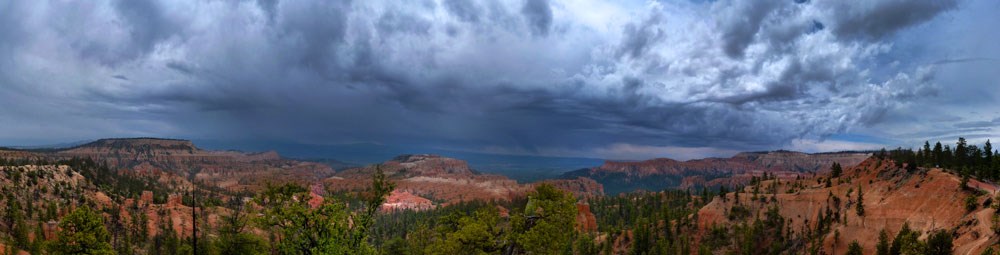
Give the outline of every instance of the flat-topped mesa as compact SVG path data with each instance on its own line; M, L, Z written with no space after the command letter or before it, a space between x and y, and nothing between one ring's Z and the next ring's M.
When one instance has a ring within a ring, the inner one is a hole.
M150 155L171 154L194 154L201 151L190 141L186 140L151 138L116 138L112 139L101 139L96 141L60 151L60 153L67 154L146 154Z
M181 161L191 161L238 162L269 161L282 160L276 151L270 151L255 153L248 153L236 151L219 151L203 150L194 145L191 141L187 140L152 138L115 138L113 139L102 139L75 147L57 151L53 155L57 157L86 157L132 161L138 160L172 162Z
M231 190L257 190L269 183L281 183L292 182L306 185L332 175L335 171L327 165L310 162L304 162L281 158L276 151L249 153L234 151L216 151L199 149L191 141L185 140L150 138L126 138L122 139L104 139L67 149L41 153L47 157L53 159L90 158L105 164L114 170L178 180L178 182L189 182L191 178L204 183Z
M396 184L396 190L404 190L413 195L435 201L439 205L476 200L490 201L495 200L507 200L523 196L532 190L539 183L521 184L502 175L481 174L470 169L466 161L429 154L419 154L417 155L401 155L380 165L384 174ZM325 180L328 190L335 192L342 191L358 191L366 189L370 182L375 165L338 171L334 176ZM594 196L603 194L603 187L594 181L586 178L542 181L572 192L578 196Z
M776 171L813 172L827 170L835 162L845 165L856 165L868 157L868 153L830 153L812 154L790 151L771 151L769 152L745 152L739 153L729 158L709 158L684 161L679 161L667 158L659 158L642 161L607 161L601 166L590 170L594 172L621 172L641 176L657 174L678 174L686 172L734 172L738 173L754 171Z
M427 176L450 175L476 175L476 172L470 169L466 161L452 158L443 157L438 155L426 154L414 154L412 155L404 155L398 156L391 160L384 163L383 166L387 168L383 171L404 172L405 175L412 176Z
M802 172L819 172L828 170L834 162L847 166L851 166L856 165L868 158L869 154L867 153L844 152L838 153L822 153L810 154L784 150L780 151L749 153L740 153L732 158L745 157L760 166L766 169L776 169L785 171Z

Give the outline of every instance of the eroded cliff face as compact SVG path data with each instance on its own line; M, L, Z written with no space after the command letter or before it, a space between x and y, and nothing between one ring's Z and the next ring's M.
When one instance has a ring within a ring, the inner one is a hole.
M470 169L466 161L457 159L427 154L417 154L413 155L404 155L398 156L391 160L381 163L379 166L386 175L393 178L430 177L450 177L475 176L479 175L471 169ZM374 169L372 166L344 170L336 175L340 177L356 179L370 177Z
M831 179L831 187L825 187L826 174L814 178L769 180L761 183L762 191L773 185L777 192L773 195L767 192L761 195L764 199L751 200L751 187L743 190L738 202L734 193L728 193L725 198L717 197L697 213L698 225L704 235L713 225L731 226L741 222L751 222L754 218L741 219L729 217L733 207L749 208L749 215L763 215L770 207L777 207L779 214L787 220L790 236L801 236L804 229L816 229L820 215L828 210L837 218L829 232L822 237L822 249L828 253L844 254L850 241L858 241L866 254L874 254L879 232L884 229L893 237L905 223L921 234L921 239L926 239L929 233L936 230L954 231L954 254L978 254L1000 239L990 228L992 217L997 212L993 208L981 206L997 192L997 186L972 180L969 185L990 194L976 198L977 209L968 211L964 203L965 199L973 194L973 190L960 188L960 177L938 168L920 169L911 172L895 166L893 162L880 160L872 158L845 170L843 176ZM864 217L856 214L857 194L859 188L863 191ZM834 231L840 232L840 240L835 239Z
M396 183L398 190L404 190L416 196L434 201L435 206L445 205L462 201L481 200L506 200L525 195L540 183L549 183L559 188L570 191L579 196L591 196L603 194L603 189L599 184L592 180L584 178L569 180L549 180L536 183L521 184L516 181L500 175L482 174L471 169L465 161L441 156L425 155L403 155L378 165L386 176ZM335 192L342 191L361 191L367 188L376 166L368 166L345 170L326 180L328 189Z
M583 233L593 233L597 231L597 226L596 219L595 215L591 212L589 204L583 203L579 203L575 206L577 206L576 226L576 230Z
M586 177L600 182L609 194L613 194L638 190L650 190L655 191L667 188L693 188L691 187L743 184L753 176L759 176L764 173L788 176L803 175L828 171L831 165L835 162L847 167L857 164L869 156L864 153L831 153L811 154L783 151L757 152L741 153L729 158L712 158L684 161L662 158L634 162L622 161L608 161L599 167L577 170L564 174L562 178Z
M182 204L182 193L172 192L168 194L155 194L166 196L166 200L159 203L154 202L152 191L143 191L139 199L118 196L111 193L104 187L95 184L94 180L88 179L77 170L67 165L40 165L0 166L0 189L5 195L5 200L12 199L23 207L37 208L39 215L44 212L45 216L29 217L26 222L32 226L41 226L42 236L31 236L32 239L39 238L47 240L54 240L59 219L79 207L91 207L98 210L114 211L118 214L101 213L106 221L130 224L145 225L146 233L137 232L133 234L156 235L168 227L182 237L190 236L193 232L192 213L198 214L203 227L217 227L220 216L229 215L228 209L218 207L193 209Z
M385 211L414 210L418 211L431 209L434 208L433 202L425 198L415 195L408 191L396 189L388 196L385 203L381 205L381 210Z
M178 188L190 188L192 180L234 191L246 190L253 191L262 189L267 183L275 184L289 182L309 185L332 175L335 171L324 164L283 159L274 151L258 153L246 153L231 151L210 151L197 148L192 142L184 140L145 138L133 139L104 139L68 149L45 154L46 157L57 159L82 158L91 158L104 163L119 171L128 171L133 174L159 177L168 183L177 183Z

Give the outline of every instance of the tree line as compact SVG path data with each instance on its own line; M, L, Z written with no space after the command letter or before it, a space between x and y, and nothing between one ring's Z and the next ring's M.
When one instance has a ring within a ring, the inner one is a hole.
M937 167L956 170L959 174L990 180L1000 180L1000 155L988 139L981 147L967 142L965 138L960 137L953 146L936 142L933 146L926 140L924 145L916 150L900 148L889 150L883 149L874 153L875 157L882 159L890 159L895 161L898 167L905 167L909 170L914 170L918 167Z

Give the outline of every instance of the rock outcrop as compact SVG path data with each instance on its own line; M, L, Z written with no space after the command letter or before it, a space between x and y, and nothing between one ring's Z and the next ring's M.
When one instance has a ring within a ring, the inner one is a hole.
M596 219L595 215L591 212L589 204L583 203L579 203L575 206L577 206L578 213L576 217L576 225L577 231L588 233L597 232L597 226Z
M408 191L394 190L387 198L386 202L380 208L384 211L411 210L421 211L434 208L433 202L425 198L414 195Z
M765 173L789 176L801 175L827 171L835 161L846 167L855 165L869 156L865 153L828 153L810 154L786 151L775 151L773 152L748 152L738 154L730 158L710 158L684 161L662 158L640 161L608 161L598 167L577 170L565 173L561 178L570 179L585 177L595 180L603 185L606 192L612 194L640 190L658 191L668 188L691 188L695 187L740 184L744 183L753 176L759 176Z
M763 188L774 184L777 191L772 202L772 194L763 195L768 199L750 200L750 186L737 202L734 193L727 194L725 199L717 197L697 212L698 226L705 234L713 225L733 226L742 220L727 217L729 211L736 205L750 210L749 215L764 215L768 208L777 207L780 215L787 220L788 228L794 230L815 229L821 213L833 213L835 219L828 233L823 236L823 250L831 254L837 246L836 254L843 254L851 241L858 241L866 254L874 254L879 231L885 230L893 237L905 223L921 234L921 239L927 238L927 233L938 230L954 231L954 254L979 254L1000 238L991 228L992 216L996 214L995 209L981 206L969 211L963 201L975 193L972 189L961 189L959 177L940 168L921 168L912 172L895 166L894 162L872 158L845 170L843 176L831 179L832 186L828 187L820 179L828 176L798 180L768 180L760 184ZM991 195L976 197L976 203L982 205L998 190L997 186L972 180L973 186ZM857 194L859 188L863 191L864 217L856 215ZM840 239L835 239L833 231L840 232ZM750 216L745 222L753 221Z
M307 185L330 176L334 173L333 169L323 164L283 159L274 151L255 153L245 153L233 151L209 151L198 148L190 141L182 140L149 138L130 138L126 139L103 139L75 147L48 153L41 154L51 159L90 158L107 164L112 168L138 175L155 176L172 183L178 183L180 189L188 189L192 187L190 180L200 182L235 191L246 190L252 191L261 189L266 183L280 183L291 182Z
M579 196L591 196L603 194L603 188L593 180L582 178L577 179L544 181L539 183L521 184L516 181L500 175L482 174L471 169L465 161L461 160L433 155L403 155L378 165L349 169L336 173L334 177L326 179L328 189L332 191L361 191L368 187L376 167L380 168L387 177L397 184L397 190L405 190L413 195L434 201L436 205L445 205L462 201L481 200L487 201L494 200L506 200L525 195L540 183L550 183L557 187L574 193Z

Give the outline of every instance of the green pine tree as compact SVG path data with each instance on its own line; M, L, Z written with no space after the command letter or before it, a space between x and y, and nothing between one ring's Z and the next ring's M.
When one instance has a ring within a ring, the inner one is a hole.
M848 247L847 255L863 255L863 251L862 248L859 243L855 240L856 241L852 241Z
M831 167L831 178L835 178L841 176L842 172L842 168L840 164L836 162L835 161Z
M110 243L110 235L103 222L103 219L99 213L87 207L80 207L63 218L59 225L60 230L57 234L57 239L50 248L50 254L91 254L95 255L114 254L113 248Z
M518 217L514 219L515 242L528 253L535 254L554 254L559 253L569 246L572 238L576 212L575 199L572 194L560 190L549 184L543 184L536 187L535 191L529 194L529 204L535 207L526 207L523 217Z
M890 244L888 238L888 234L884 229L879 232L878 242L876 246L876 255L889 255L890 249Z
M858 194L856 208L856 214L860 217L864 217L865 215L863 191L860 185L858 185Z

